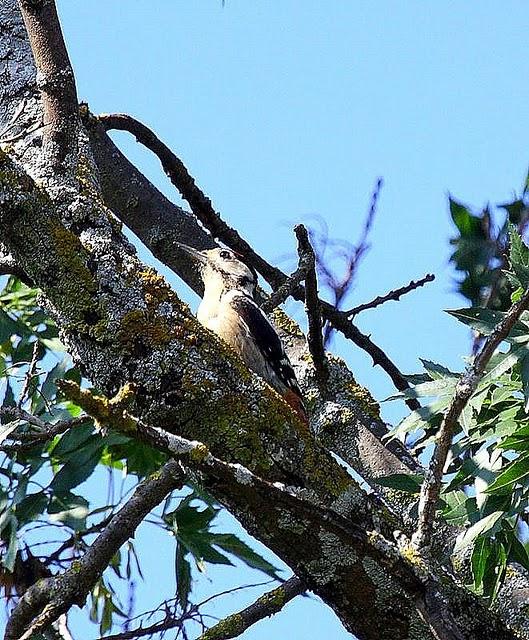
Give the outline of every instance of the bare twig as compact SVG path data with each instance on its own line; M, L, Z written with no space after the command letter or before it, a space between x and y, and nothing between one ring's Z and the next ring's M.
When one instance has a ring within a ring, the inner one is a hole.
M202 634L197 640L226 640L237 637L257 622L278 612L291 600L295 597L302 594L306 589L302 581L298 577L294 576L281 585L260 597L252 604L235 614L228 616Z
M425 276L417 281L412 280L409 284L391 291L384 295L375 297L374 299L366 303L357 306L349 310L344 312L347 316L352 317L366 310L375 308L389 301L396 301L400 299L400 297L418 288L423 286L427 283L432 282L435 278L435 274L426 274Z
M15 608L6 627L5 640L19 640L44 628L56 620L74 604L82 606L88 593L102 573L115 553L133 533L149 512L162 501L169 492L182 486L184 475L180 465L174 461L169 461L158 473L142 482L133 495L113 517L108 525L90 546L82 558L78 559L75 566L58 576L41 580L28 589Z
M305 592L305 587L299 578L294 576L278 587L264 594L253 603L238 613L228 616L204 632L197 640L225 640L238 636L257 622L280 611L289 601ZM191 607L178 616L168 609L164 619L148 626L128 630L105 637L105 640L132 640L174 629L182 629L187 621L195 619L200 615L200 609L208 602L220 596L252 586L259 585L244 585L214 595Z
M245 258L266 280L275 291L288 281L288 276L262 258L235 230L225 223L213 207L211 201L201 190L182 162L148 127L126 114L102 114L98 118L107 131L113 129L128 131L141 143L157 155L165 172L186 201L190 204L191 209L200 222L209 230L212 235L234 250L242 254ZM327 320L346 337L370 355L375 365L379 365L391 378L397 389L402 391L409 388L409 384L396 366L379 346L374 344L372 340L353 325L347 315L321 300L322 315ZM364 228L369 229L372 221L372 214L375 210L379 191L375 189L368 219ZM303 286L292 287L291 295L300 302L305 300ZM407 399L406 402L413 411L421 406L416 399Z
M6 445L0 448L5 449L21 451L30 449L39 443L46 442L50 440L71 428L74 428L91 420L90 416L85 415L69 420L63 420L53 424L48 423L18 407L0 407L0 416L5 416L17 420L26 422L37 429L36 431L17 433L10 433L7 437L11 440L15 440L19 442L15 444Z
M444 468L450 447L455 427L462 412L475 390L485 370L487 364L497 348L506 337L523 312L529 307L529 289L527 289L522 298L515 304L511 308L487 339L471 365L467 369L458 381L452 401L443 419L437 435L435 448L421 488L419 507L418 527L413 536L413 542L416 547L420 548L428 545L431 539L437 504L440 493Z
M328 365L323 341L321 307L318 295L318 289L315 265L315 254L310 242L306 228L300 224L294 228L298 242L298 251L301 263L302 259L307 262L305 282L305 304L308 321L307 343L313 360L318 388L323 392L326 387L329 375Z
M292 296L294 291L301 283L306 278L307 266L300 258L299 266L287 279L282 285L267 298L262 303L261 307L266 313L270 313L274 309L285 302L289 296Z
M41 92L45 123L44 138L49 142L53 166L61 165L73 144L76 148L76 133L79 120L77 95L74 75L63 38L54 0L19 0L19 5L28 34L37 71L37 85Z
M333 240L329 238L326 224L324 224L324 234L314 234L318 242L317 261L318 271L323 278L326 286L330 289L334 298L333 305L336 309L340 309L342 304L353 285L361 261L369 250L368 236L372 228L377 210L377 206L383 182L380 177L376 183L372 194L369 209L363 225L360 237L355 245L343 240ZM341 257L345 262L345 270L340 277L326 260L326 252L329 247L333 248L333 256ZM324 343L326 347L335 329L331 323L327 322L324 332Z

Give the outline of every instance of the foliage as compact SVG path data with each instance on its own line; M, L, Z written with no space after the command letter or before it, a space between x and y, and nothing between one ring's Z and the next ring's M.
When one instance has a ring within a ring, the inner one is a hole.
M507 339L506 348L492 357L475 392L462 413L458 431L453 440L450 458L445 469L444 484L440 509L446 522L463 529L456 542L454 552L470 552L473 581L471 588L493 601L504 579L508 562L517 562L529 570L528 522L529 480L529 312L524 312ZM443 414L453 398L459 375L435 363L423 361L425 373L408 377L412 388L392 398L426 398L429 404L407 416L394 431L394 437L408 436L413 440L415 454L428 456ZM516 299L529 285L529 251L513 224L507 228L509 251L507 268L499 277L509 284L512 299ZM489 335L506 313L481 306L449 311L451 315L483 336ZM414 478L386 478L386 485L417 494L421 484ZM459 220L460 230L465 225Z
M529 219L529 173L525 181L520 195L514 197L513 201L498 205L499 211L495 217L488 204L479 213L473 213L467 206L450 197L449 202L451 216L458 234L450 241L454 248L451 259L456 270L462 274L458 284L458 291L467 298L472 306L485 307L496 310L506 310L510 305L510 296L513 285L505 271L507 254L509 250L509 225L514 225L523 238ZM495 225L495 220L503 211L503 219L499 225Z
M88 416L81 416L81 409L62 397L57 387L57 379L66 378L81 382L81 375L65 353L53 321L38 304L38 291L10 277L0 294L0 454L3 458L0 470L0 582L9 598L16 598L35 580L68 567L86 548L142 478L156 471L165 462L165 455L120 434L100 432ZM184 496L171 494L161 512L152 514L151 521L174 535L177 599L182 613L190 604L193 570L187 557L192 556L199 571L204 572L208 564L233 564L230 556L277 579L276 569L235 535L213 531L220 508L196 487ZM128 617L119 594L142 575L140 561L133 542L129 541L114 557L108 569L92 590L89 618L98 624L103 635L118 621ZM122 490L115 496L113 476L117 472L123 476ZM84 490L86 481L97 482L104 490ZM54 545L48 532L52 526L57 541Z

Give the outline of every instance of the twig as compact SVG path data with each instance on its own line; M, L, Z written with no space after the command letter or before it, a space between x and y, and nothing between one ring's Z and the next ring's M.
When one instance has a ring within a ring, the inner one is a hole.
M334 297L333 304L336 309L340 309L341 305L354 283L360 262L369 250L368 237L373 225L377 209L378 202L383 182L382 178L378 178L371 196L369 209L363 225L360 237L355 246L343 241L335 241L329 239L326 224L323 241L318 240L318 245L317 259L318 271L324 278L326 286L331 290ZM326 264L325 257L325 251L329 245L337 245L342 247L341 251L335 253L345 259L346 264L345 271L341 278L336 275L334 269ZM324 333L324 344L326 347L335 328L327 321Z
M324 392L327 385L329 374L327 359L324 346L322 330L321 304L318 295L318 289L315 265L315 254L310 242L306 228L301 223L294 228L298 243L298 251L300 258L300 263L305 260L307 264L305 283L305 304L308 321L307 341L314 365L316 378L320 391Z
M76 561L76 565L62 574L54 577L41 580L27 590L13 611L6 628L5 640L20 640L30 631L35 633L54 621L74 604L82 606L88 593L102 573L110 560L121 546L133 533L149 512L162 501L169 492L182 486L184 475L180 465L174 461L169 461L158 473L140 483L133 495L113 517L108 525L90 546L84 555Z
M292 273L282 285L267 298L264 301L261 307L265 313L269 313L278 306L284 303L288 297L293 295L293 292L301 283L305 279L307 270L307 265L302 263L300 259L298 268Z
M422 485L419 503L419 514L417 531L413 534L413 542L416 548L427 546L430 542L442 480L444 468L450 447L454 430L460 415L474 392L485 370L487 364L497 348L506 337L523 312L529 307L529 289L527 289L522 298L514 304L484 343L481 350L476 356L473 362L462 375L456 386L454 397L443 419L436 437L436 445Z
M252 248L235 230L225 223L213 207L210 199L200 190L182 162L148 127L126 114L102 114L98 118L107 131L113 129L128 131L142 144L157 155L165 172L183 197L189 204L193 213L212 235L234 250L242 254L245 258L266 280L275 291L288 281L288 276L279 269L270 264L259 255ZM351 340L370 355L375 365L379 365L390 377L398 390L402 391L410 388L409 384L396 366L379 346L374 344L372 340L353 325L345 313L336 309L328 303L321 301L322 316L327 320L347 338ZM303 286L293 287L291 294L296 300L305 301ZM406 403L413 411L421 407L417 399L407 399ZM376 190L372 200L370 212L375 210L378 195Z
M307 589L298 577L294 576L278 587L263 595L250 605L237 613L228 616L202 634L197 640L228 640L239 636L251 626L257 622L280 611L287 603L295 597L302 594Z
M79 121L78 104L74 75L63 38L54 0L19 0L19 4L28 35L37 71L37 85L41 92L45 124L44 137L50 143L49 150L52 157L52 164L56 167L62 163L74 144L76 150L77 130Z
M28 433L13 433L8 436L10 440L18 440L22 444L14 444L0 448L6 448L19 451L30 449L39 443L48 441L70 429L85 423L92 419L86 415L68 420L63 420L53 424L48 423L18 407L0 407L0 416L5 416L26 422L37 429L37 431Z
M400 297L418 288L423 286L427 283L432 282L435 278L435 274L426 274L424 277L417 281L412 280L409 284L391 291L382 296L378 296L369 302L357 306L349 310L343 312L349 317L354 316L366 310L375 308L389 301L396 301L400 299Z
M20 393L19 400L17 405L20 410L26 398L32 378L34 377L37 365L40 344L38 340L36 340L33 347L32 357L27 371L24 380L23 386Z

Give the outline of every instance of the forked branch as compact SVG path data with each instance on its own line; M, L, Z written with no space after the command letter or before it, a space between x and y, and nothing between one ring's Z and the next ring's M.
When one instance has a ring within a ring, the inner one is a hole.
M213 237L220 240L232 249L242 254L249 263L263 276L273 289L277 290L288 281L288 276L256 253L253 249L234 229L227 225L213 206L210 199L199 188L183 163L156 135L152 130L131 116L124 114L101 114L98 119L108 131L114 129L127 131L157 156L170 180L190 206L192 211L199 221L209 230ZM370 337L364 334L354 325L343 311L338 310L328 303L320 300L322 316L346 337L369 354L375 365L379 365L390 377L398 390L402 391L409 388L409 384L397 367L382 349L373 342ZM292 288L291 295L300 302L305 300L304 286L299 285ZM421 407L416 399L407 399L406 402L413 411Z

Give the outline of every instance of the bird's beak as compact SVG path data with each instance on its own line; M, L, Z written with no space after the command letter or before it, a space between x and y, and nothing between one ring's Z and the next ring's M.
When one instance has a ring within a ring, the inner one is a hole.
M201 252L193 248L179 242L175 241L176 246L177 246L183 251L193 258L197 262L202 265L206 264L207 260L206 256Z

